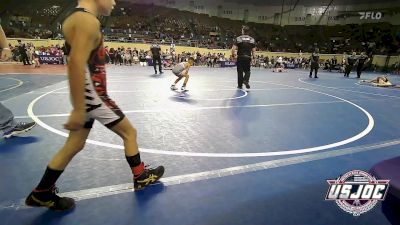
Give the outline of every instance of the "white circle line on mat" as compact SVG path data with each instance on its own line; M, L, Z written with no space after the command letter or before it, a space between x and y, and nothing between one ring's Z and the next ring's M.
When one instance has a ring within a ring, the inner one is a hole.
M364 130L354 136L341 141L320 146L306 148L300 149L286 150L272 151L267 152L245 153L206 153L177 151L142 148L139 148L141 152L157 154L171 155L195 157L217 157L224 158L247 157L260 157L273 156L290 155L307 153L320 151L329 149L341 146L353 142L362 138L368 134L372 130L374 126L374 120L370 113L364 109L360 106L352 102L342 98L336 96L321 92L305 88L293 86L270 82L256 81L252 82L275 84L274 85L289 87L312 92L317 93L335 98L345 102L357 108L363 112L368 119L368 124ZM39 119L33 112L33 108L37 101L38 101L45 96L59 90L64 88L60 88L48 92L38 97L32 101L29 105L27 110L28 114L37 124L50 131L64 137L68 137L68 134L62 131L56 129L50 126ZM86 142L92 144L100 146L118 149L122 149L125 148L121 145L112 144L88 139Z
M0 90L0 93L3 92L11 90L19 87L23 85L24 82L18 79L6 77L0 77L0 78L14 80L18 82L17 84L11 87L4 89Z

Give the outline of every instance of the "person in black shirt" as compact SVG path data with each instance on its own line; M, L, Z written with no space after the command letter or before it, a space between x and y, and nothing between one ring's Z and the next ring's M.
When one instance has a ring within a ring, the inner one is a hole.
M319 65L319 50L317 47L314 52L314 54L313 52L310 58L311 68L310 72L309 77L312 78L312 74L313 70L315 71L314 78L318 78L317 73L318 73Z
M329 71L331 72L332 69L337 69L337 59L334 55L334 59L333 57L331 60Z
M110 48L109 55L111 63L112 64L114 64L115 60L115 53L116 53L114 48Z
M270 60L268 56L266 56L264 60L265 66L264 64L264 68L269 68Z
M250 90L249 80L250 76L251 60L254 55L256 49L255 42L254 38L248 35L249 31L249 29L247 26L243 26L242 31L242 35L236 38L236 41L232 48L232 54L235 59L235 52L237 49L237 66L238 80L238 84L237 88L242 90L242 85L245 84L246 88ZM243 77L243 73L245 74Z
M367 55L366 56L364 52L361 52L360 56L358 57L357 74L357 78L360 78L361 76L362 71L364 68L365 63L369 61L369 59Z
M140 66L145 66L147 65L146 60L146 55L144 51L142 49L139 54L139 58Z
M122 65L122 60L123 62L122 57L122 53L120 48L119 47L115 53L115 60L114 62L116 66L119 62L120 65Z
M356 52L353 52L352 55L347 57L345 67L345 72L344 76L347 77L349 77L349 75L354 66L354 63L355 65L357 59L356 56Z
M331 62L333 63L331 64L335 67L337 64L337 59L335 55L334 57Z
M65 45L64 43L62 47L61 48L61 49L63 53L63 63L65 66L68 62L68 54L69 54L68 50ZM36 62L34 63L35 65L36 68Z
M157 67L156 69L157 63L159 66L159 70L161 75L163 73L162 69L161 56L161 49L159 45L155 42L151 47L150 49L152 54L153 60L153 65L155 72L156 75L157 73Z
M29 60L27 55L25 43L24 45L21 41L22 40L18 40L18 49L21 57L21 61L22 61L24 65L31 65L30 61Z

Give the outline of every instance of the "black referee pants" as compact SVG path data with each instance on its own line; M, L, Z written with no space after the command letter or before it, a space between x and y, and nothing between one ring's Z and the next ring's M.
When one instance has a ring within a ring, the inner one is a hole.
M311 78L312 76L313 71L315 71L314 76L315 78L319 77L317 75L319 67L318 63L311 63L311 65L309 77Z
M361 76L361 74L364 68L364 63L359 63L357 66L357 77L360 78Z
M153 57L153 66L156 73L157 73L157 69L156 67L158 62L160 74L162 72L162 68L161 57Z
M244 81L248 83L250 78L251 59L250 58L248 59L238 59L237 64L238 83L238 87L242 87ZM244 73L244 77L243 75Z
M345 71L345 75L343 76L349 77L350 74L352 70L354 65L352 64L348 64L347 66L346 64Z

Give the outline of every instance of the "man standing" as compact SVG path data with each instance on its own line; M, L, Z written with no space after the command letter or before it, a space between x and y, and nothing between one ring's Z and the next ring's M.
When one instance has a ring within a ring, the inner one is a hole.
M369 57L363 52L362 51L359 57L358 57L357 74L357 78L360 78L361 76L361 74L364 68L365 63L368 62L369 62Z
M345 71L345 75L343 76L348 77L351 72L357 59L356 56L356 52L353 52L351 56L349 56L346 58Z
M153 65L155 72L155 74L157 74L157 70L156 65L158 62L160 74L164 73L162 71L161 54L161 49L157 42L153 42L155 43L151 46L151 51L153 59Z
M314 76L314 78L318 78L317 73L318 73L319 65L319 50L317 47L314 52L311 56L310 59L311 68L310 72L309 77L312 78L312 74L313 70L315 71Z
M29 61L25 44L22 43L21 40L18 40L18 49L21 57L21 61L22 61L24 65L31 65L30 61Z
M242 30L242 35L236 38L236 41L232 48L232 54L234 57L237 56L237 66L238 80L238 84L237 88L242 90L242 85L245 84L246 88L250 90L249 80L250 76L251 60L255 53L256 48L255 47L255 39L248 35L249 33L249 27L243 25ZM235 53L237 49L237 55ZM243 75L244 72L244 77Z

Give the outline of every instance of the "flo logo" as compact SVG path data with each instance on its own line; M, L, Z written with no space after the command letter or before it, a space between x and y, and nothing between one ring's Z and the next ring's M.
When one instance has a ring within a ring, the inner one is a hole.
M364 213L369 211L376 205L378 201L382 201L385 199L389 186L389 180L378 180L366 172L359 170L353 170L341 176L335 180L327 180L329 187L325 200L335 201L338 206L343 210L355 216L359 216Z
M382 13L380 12L359 12L360 16L360 19L363 19L368 20L366 19L380 20L382 17Z

